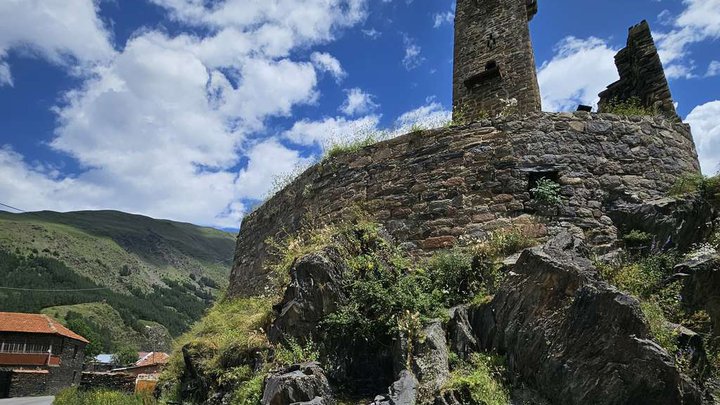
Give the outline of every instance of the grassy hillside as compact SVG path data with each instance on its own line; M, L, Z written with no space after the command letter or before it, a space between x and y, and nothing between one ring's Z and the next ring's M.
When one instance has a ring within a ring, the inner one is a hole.
M79 327L88 327L102 337L103 352L125 346L149 349L167 347L167 330L173 336L180 334L199 318L226 284L235 242L234 235L209 228L111 211L68 213L43 212L22 214L0 213L0 297L0 311L45 312L66 323L82 323Z

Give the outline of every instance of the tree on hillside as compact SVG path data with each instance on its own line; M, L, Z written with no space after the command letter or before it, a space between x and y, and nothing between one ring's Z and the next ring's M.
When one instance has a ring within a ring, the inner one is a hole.
M114 353L113 357L113 361L117 364L123 366L128 366L133 364L138 361L138 353L137 349L129 346L126 346L119 349Z

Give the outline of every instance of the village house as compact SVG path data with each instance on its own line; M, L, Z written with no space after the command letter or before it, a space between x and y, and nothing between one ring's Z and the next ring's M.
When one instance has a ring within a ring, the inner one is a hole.
M80 383L84 357L84 350L89 341L46 315L0 312L0 398L26 396L53 395L63 389Z

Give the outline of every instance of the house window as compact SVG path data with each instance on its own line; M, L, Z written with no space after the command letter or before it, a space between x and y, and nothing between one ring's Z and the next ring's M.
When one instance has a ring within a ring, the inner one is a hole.
M77 357L78 350L78 346L76 345L74 345L73 348L73 359L76 359Z

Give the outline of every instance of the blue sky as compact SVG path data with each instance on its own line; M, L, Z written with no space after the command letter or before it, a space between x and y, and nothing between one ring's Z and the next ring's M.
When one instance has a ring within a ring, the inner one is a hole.
M453 17L454 2L443 0L108 0L5 0L0 3L0 202L26 210L114 209L220 227L237 228L243 215L269 194L280 180L316 161L328 145L387 129L390 137L414 125L437 126L448 119L451 100ZM610 0L590 3L573 0L540 0L540 11L531 24L544 111L573 110L578 103L594 104L598 92L617 78L612 56L624 46L628 27L646 18L651 23L680 113L692 125L705 173L716 172L720 149L720 0Z

